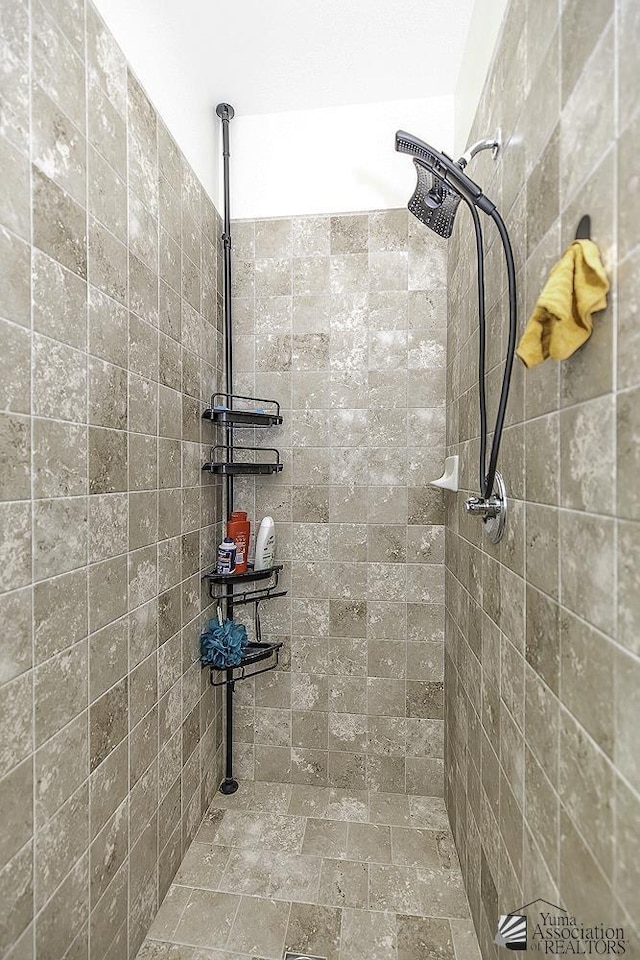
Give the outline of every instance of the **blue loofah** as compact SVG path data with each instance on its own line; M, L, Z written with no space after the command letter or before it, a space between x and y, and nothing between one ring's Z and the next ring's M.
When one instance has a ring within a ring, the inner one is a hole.
M217 619L211 619L200 637L201 663L219 668L238 666L248 642L246 626L227 619L221 625Z

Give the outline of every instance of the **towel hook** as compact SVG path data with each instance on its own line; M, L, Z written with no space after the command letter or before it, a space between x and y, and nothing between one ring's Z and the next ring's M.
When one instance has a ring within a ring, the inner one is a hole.
M576 240L591 239L591 219L589 215L583 215L580 220L577 227L575 237Z

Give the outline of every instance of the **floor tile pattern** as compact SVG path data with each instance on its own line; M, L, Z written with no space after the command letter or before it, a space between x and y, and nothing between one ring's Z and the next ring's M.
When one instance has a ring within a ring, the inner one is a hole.
M138 956L138 960L280 960L288 950L336 960L479 960L480 956L443 799L265 782L248 782L232 797L217 795L183 861Z

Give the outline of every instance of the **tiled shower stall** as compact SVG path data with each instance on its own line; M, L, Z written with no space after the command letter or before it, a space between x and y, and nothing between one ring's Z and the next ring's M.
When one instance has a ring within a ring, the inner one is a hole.
M539 896L593 920L622 924L637 944L640 768L635 734L639 713L638 357L638 5L636 0L511 0L469 140L503 132L499 161L483 153L468 171L500 206L515 246L521 328L549 271L587 212L613 287L590 342L572 360L527 371L516 361L500 463L510 497L507 536L493 548L462 503L478 487L476 274L470 219L462 208L448 245L401 209L233 221L234 391L280 402L284 425L235 439L280 450L285 469L273 477L236 479L236 509L274 517L286 596L261 605L264 634L284 643L278 670L236 685L234 765L241 791L221 798L224 698L199 663L199 632L214 610L200 577L211 568L224 528L223 484L201 471L212 444L224 440L200 415L224 382L221 218L90 0L14 0L0 5L0 326L0 523L0 813L0 955L8 960L130 960L142 949L144 960L249 960L257 951L275 959L287 944L339 960L478 960L472 917L484 960L496 960L497 916ZM487 232L488 394L491 421L503 368L507 321L501 249ZM430 488L447 454L461 455L462 489L458 495Z

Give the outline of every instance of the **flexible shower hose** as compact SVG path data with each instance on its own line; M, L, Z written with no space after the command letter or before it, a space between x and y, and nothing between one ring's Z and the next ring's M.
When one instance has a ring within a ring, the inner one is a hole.
M489 214L498 229L504 252L507 269L509 306L509 332L505 370L503 376L499 402L489 460L488 469L486 462L487 430L486 387L486 318L484 264L484 243L481 223L476 206L467 197L462 196L471 212L475 233L478 269L479 360L478 365L478 381L480 424L479 485L482 497L488 498L492 493L507 407L516 345L517 327L517 309L515 267L511 242L504 222L495 207Z

